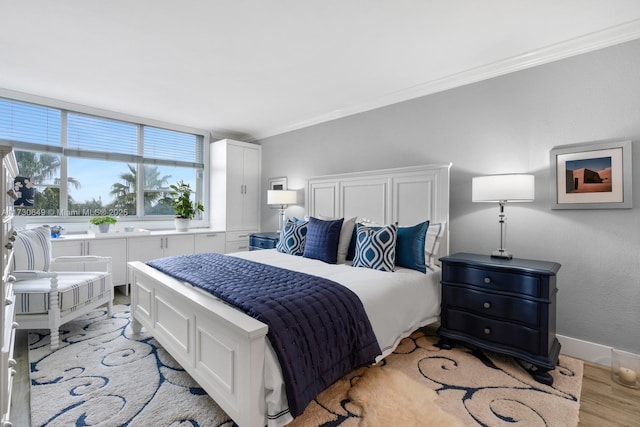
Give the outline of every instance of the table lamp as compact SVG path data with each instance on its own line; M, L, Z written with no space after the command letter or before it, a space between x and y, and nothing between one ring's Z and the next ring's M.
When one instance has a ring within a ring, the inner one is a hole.
M512 254L505 249L506 236L504 207L507 202L530 202L534 200L535 189L534 176L526 174L502 174L477 177L472 178L472 202L494 202L499 204L500 242L500 247L490 255L490 257L512 259Z

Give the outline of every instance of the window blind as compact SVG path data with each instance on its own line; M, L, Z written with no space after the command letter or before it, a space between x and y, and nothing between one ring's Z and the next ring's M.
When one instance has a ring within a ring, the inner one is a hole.
M62 112L57 109L0 98L0 139L4 140L17 148L46 151L61 152L61 144Z
M203 141L201 136L148 126L143 126L143 131L144 163L203 168Z

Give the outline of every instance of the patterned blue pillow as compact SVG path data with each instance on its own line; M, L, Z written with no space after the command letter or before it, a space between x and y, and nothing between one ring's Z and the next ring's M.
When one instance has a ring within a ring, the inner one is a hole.
M426 272L425 255L425 243L427 230L429 226L429 220L411 227L401 227L397 229L396 265L416 270L424 273Z
M305 242L308 228L308 222L294 222L288 219L281 232L279 240L276 246L277 251L288 254L299 256L303 255L305 246Z
M333 264L337 264L337 255L339 240L343 222L343 218L336 220L321 220L310 216L308 231L303 256L307 258L316 259Z
M356 244L355 254L353 262L353 267L364 267L379 270L392 272L395 268L396 247L397 237L397 227L395 224L382 227L370 228L357 223Z

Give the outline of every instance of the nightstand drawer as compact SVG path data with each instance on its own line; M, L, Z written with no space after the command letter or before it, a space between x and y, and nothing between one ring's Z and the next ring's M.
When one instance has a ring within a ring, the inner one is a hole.
M539 297L541 292L540 287L540 278L537 276L530 276L522 274L511 273L465 266L446 264L443 270L443 282L463 283L488 289L529 295L535 297Z
M471 311L483 316L488 316L505 320L523 323L535 328L539 327L540 323L540 305L541 303L516 297L511 297L492 293L488 293L455 286L448 285L443 287L443 299L448 307L454 307Z
M272 233L255 233L250 235L250 250L271 249L275 248L279 239L279 233Z
M489 342L522 350L534 354L538 354L541 350L539 346L540 340L540 331L523 326L497 320L486 318L454 309L448 310L447 325L447 330L460 332L482 341Z

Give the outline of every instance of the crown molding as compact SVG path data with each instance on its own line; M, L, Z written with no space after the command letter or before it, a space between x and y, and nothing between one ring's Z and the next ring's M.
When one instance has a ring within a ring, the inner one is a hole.
M552 45L533 51L454 74L381 96L372 100L343 109L337 110L299 122L253 135L253 141L262 139L367 111L466 85L574 56L608 47L640 38L640 19L629 22Z

